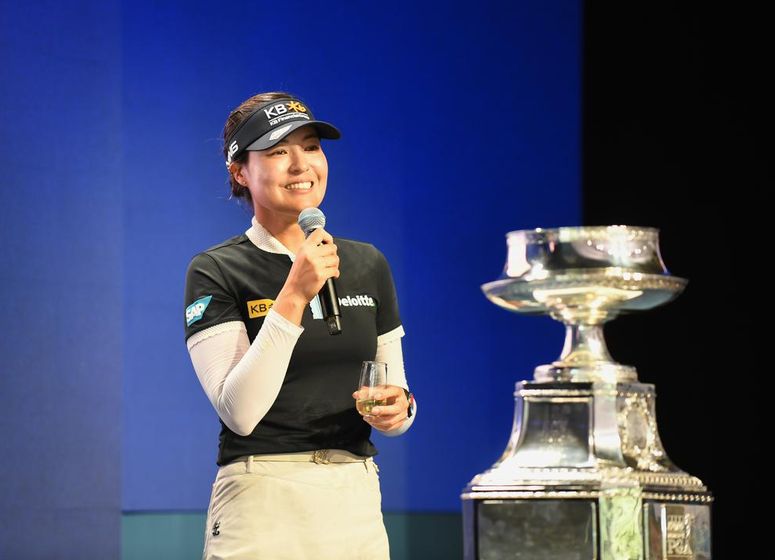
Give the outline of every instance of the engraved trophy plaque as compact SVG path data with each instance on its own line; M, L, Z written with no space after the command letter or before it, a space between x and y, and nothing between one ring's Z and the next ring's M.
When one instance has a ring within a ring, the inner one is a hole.
M464 522L465 560L710 560L710 493L700 480L680 470L670 460L662 447L656 425L654 385L639 383L635 368L614 362L606 347L602 325L620 314L646 310L669 302L683 290L687 281L670 275L660 257L657 229L610 225L606 227L571 227L515 231L507 235L508 255L503 277L481 287L487 298L498 306L517 313L549 315L566 326L565 343L558 361L535 368L534 380L516 383L514 427L505 452L489 470L474 477L462 494Z

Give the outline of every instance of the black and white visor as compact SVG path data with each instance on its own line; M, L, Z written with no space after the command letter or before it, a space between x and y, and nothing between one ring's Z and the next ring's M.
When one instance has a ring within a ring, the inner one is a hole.
M338 139L341 135L338 129L329 123L315 120L309 108L300 100L292 98L274 100L258 107L236 130L227 143L226 162L227 167L240 155L246 151L262 151L274 146L293 131L303 126L310 125L315 128L320 138L331 139Z

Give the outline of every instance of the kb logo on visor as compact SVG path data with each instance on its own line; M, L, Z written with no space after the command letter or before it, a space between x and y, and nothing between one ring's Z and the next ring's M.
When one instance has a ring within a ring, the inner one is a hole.
M264 109L265 114L270 120L288 112L289 110L302 113L306 113L307 111L306 107L297 101L292 101L288 103L279 103L272 106L267 109Z

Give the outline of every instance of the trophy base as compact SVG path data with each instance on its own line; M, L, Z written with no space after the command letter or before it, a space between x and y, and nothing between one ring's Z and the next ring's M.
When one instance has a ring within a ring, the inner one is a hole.
M656 426L654 386L637 383L595 382L519 382L515 391L516 408L513 432L505 453L491 469L475 477L463 492L465 560L542 559L564 560L710 560L710 494L700 480L678 469L668 458L660 442Z
M640 499L635 495L613 491L594 498L557 499L530 497L508 499L482 496L477 499L464 500L465 560L710 560L710 505Z

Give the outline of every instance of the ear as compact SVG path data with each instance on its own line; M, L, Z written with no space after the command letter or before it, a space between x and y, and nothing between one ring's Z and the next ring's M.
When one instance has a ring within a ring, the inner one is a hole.
M248 182L246 177L244 175L244 166L236 162L232 162L229 167L229 171L232 176L236 182L244 187L247 187Z

